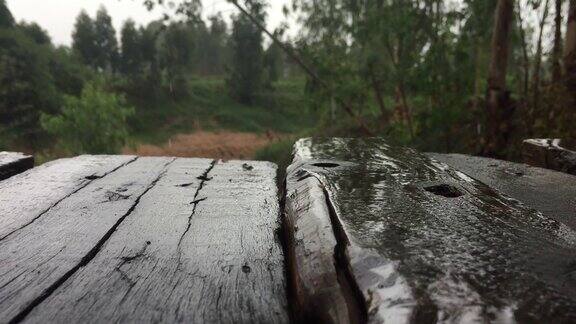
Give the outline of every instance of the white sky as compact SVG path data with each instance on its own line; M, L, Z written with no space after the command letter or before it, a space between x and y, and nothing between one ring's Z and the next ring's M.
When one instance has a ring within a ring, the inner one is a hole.
M50 34L54 43L58 45L70 45L72 32L76 17L81 10L85 9L90 16L94 17L96 12L101 5L105 6L112 17L115 28L119 32L123 23L126 19L131 18L139 24L145 24L161 17L166 10L159 8L151 12L147 11L140 0L8 0L7 4L12 13L18 21L36 22ZM237 10L225 0L202 0L204 8L204 14L209 15L221 12L226 19ZM268 12L268 27L272 30L285 20L282 11L282 6L291 0L271 0Z

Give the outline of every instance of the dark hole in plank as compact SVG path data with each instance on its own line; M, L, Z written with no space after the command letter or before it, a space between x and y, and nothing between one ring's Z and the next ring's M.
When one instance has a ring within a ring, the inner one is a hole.
M440 185L435 185L424 187L425 190L439 196L450 198L456 198L464 195L459 189L454 186L447 184L438 184Z
M313 166L325 168L332 168L340 166L338 165L340 164L324 162L319 162L321 163L316 163L312 164Z

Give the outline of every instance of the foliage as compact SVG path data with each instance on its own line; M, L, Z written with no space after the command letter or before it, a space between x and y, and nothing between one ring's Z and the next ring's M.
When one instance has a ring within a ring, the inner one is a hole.
M264 52L262 46L263 37L261 32L247 16L243 15L233 16L231 43L232 45L232 52L231 69L228 81L228 86L230 93L242 103L249 103L253 102L257 94L263 88ZM263 23L266 17L263 3L258 1L250 1L248 9L254 17Z
M8 28L13 26L15 22L13 17L6 4L5 0L0 0L0 28Z
M42 126L47 132L58 138L60 145L69 152L75 154L92 153L90 154L118 153L125 143L128 137L128 131L126 127L127 118L134 114L134 109L127 106L126 102L122 96L108 93L98 83L88 83L83 90L80 97L64 96L64 101L61 112L55 115L43 114L41 118Z
M161 42L160 60L162 68L165 72L169 87L170 93L172 96L185 94L187 81L185 76L189 71L192 56L194 49L194 41L190 32L190 26L185 23L170 23L162 35Z
M85 64L97 70L104 71L112 71L118 66L118 45L114 29L111 18L103 6L98 11L94 20L84 11L79 14L76 21L72 37L73 41L72 47Z
M279 45L272 43L268 48L265 53L264 59L265 73L265 83L268 88L272 88L273 84L279 80L282 75L283 70L284 66L283 61L283 52Z
M42 138L41 130L38 121L41 112L51 113L56 111L60 100L59 94L54 84L54 80L50 70L51 55L46 46L38 44L21 31L16 29L0 29L0 123L3 127L4 131L24 142L33 145Z
M140 46L141 42L140 38L142 37L133 20L129 19L124 24L121 31L121 48L119 70L123 73L130 76L135 76L141 71L143 62L143 54Z
M85 11L81 11L79 15L77 16L72 37L73 42L72 47L74 51L81 59L83 63L93 68L97 68L96 47L96 35L94 23L90 16Z
M97 12L94 23L96 59L95 63L97 68L104 70L115 70L118 63L118 43L116 37L116 32L112 24L112 19L103 5Z
M44 45L50 45L52 42L50 37L47 32L43 29L36 23L29 23L23 22L18 24L18 28L30 38L34 40L37 44Z

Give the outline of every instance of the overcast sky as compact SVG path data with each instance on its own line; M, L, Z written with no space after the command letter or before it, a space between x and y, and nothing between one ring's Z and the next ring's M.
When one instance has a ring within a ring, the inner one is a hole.
M79 12L84 9L93 17L100 6L105 5L113 19L114 25L118 33L125 19L132 18L139 24L146 24L151 21L162 17L165 10L159 8L149 13L142 4L143 0L8 0L7 3L10 10L18 21L24 20L28 22L35 22L48 31L55 44L62 45L70 45L72 32L75 19ZM202 0L204 7L204 15L209 15L221 12L226 18L237 11L225 0ZM282 13L282 6L291 0L272 0L268 13L268 24L271 30L285 20Z

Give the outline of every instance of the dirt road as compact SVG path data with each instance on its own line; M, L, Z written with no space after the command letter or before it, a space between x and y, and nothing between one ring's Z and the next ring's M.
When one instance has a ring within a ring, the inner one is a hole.
M232 132L224 131L212 132L199 131L191 134L180 134L173 137L166 144L159 146L145 144L139 145L135 148L127 148L123 150L123 154L133 154L141 156L166 156L189 157L196 157L217 158L226 160L235 159L252 159L257 151L273 142L282 138L282 136L274 133L261 134Z

